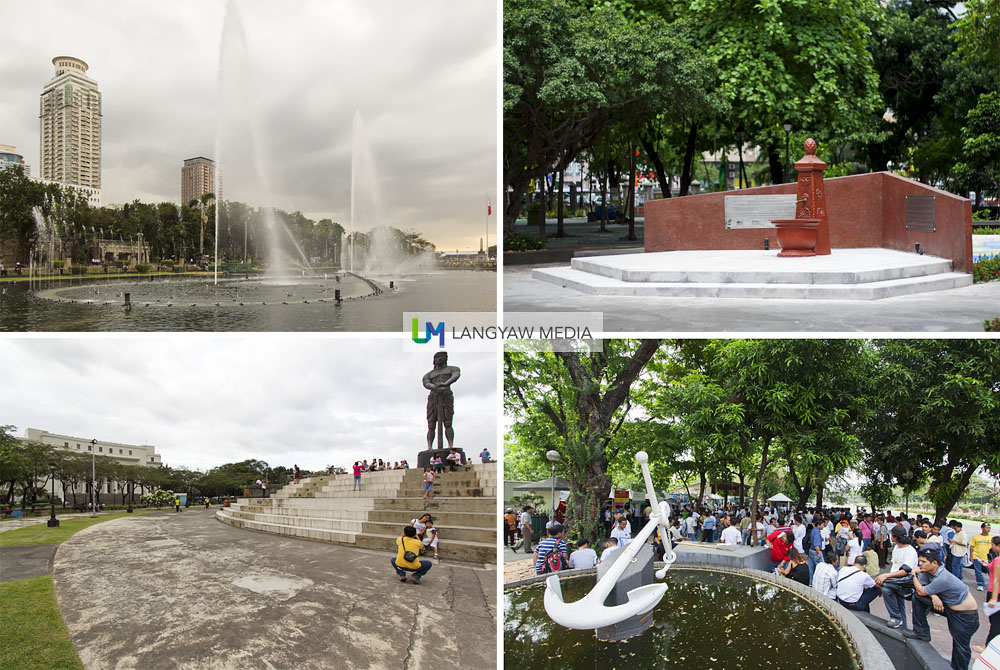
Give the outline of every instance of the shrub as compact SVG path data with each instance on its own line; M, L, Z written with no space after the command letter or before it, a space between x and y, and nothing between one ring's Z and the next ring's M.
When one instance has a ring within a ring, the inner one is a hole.
M75 264L71 265L70 272L73 275L82 275L86 273L86 267L82 265Z
M1000 256L991 256L982 258L974 263L973 268L973 278L975 283L994 281L1000 279Z
M141 273L147 273L150 271L151 267L149 264L136 264L136 272Z
M994 226L982 226L978 227L974 224L972 230L973 234L987 235L991 235L1000 234L1000 227Z
M984 331L989 332L1000 332L1000 317L997 317L991 320L984 320Z
M505 238L503 243L504 251L522 251L543 249L545 246L545 241L524 234L516 233Z

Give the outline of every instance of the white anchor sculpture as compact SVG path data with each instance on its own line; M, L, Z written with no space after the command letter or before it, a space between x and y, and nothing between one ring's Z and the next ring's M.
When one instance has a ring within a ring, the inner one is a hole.
M547 578L543 602L546 612L553 621L567 628L576 629L595 629L615 625L632 617L644 614L654 608L662 598L666 590L666 584L651 584L632 589L627 593L628 602L615 606L605 606L604 602L617 582L657 527L666 549L664 566L655 573L657 579L663 579L669 567L677 559L668 533L669 504L665 501L658 502L656 497L647 463L649 454L641 450L635 457L642 469L648 500L652 506L650 520L614 562L610 568L584 598L568 604L563 599L558 573Z

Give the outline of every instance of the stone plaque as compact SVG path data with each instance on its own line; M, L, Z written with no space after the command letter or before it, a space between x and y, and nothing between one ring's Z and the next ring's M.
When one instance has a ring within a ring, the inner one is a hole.
M724 196L725 210L725 227L729 229L775 228L771 220L782 219L795 219L796 197L793 193L788 195Z
M936 195L907 195L905 202L905 224L907 230L926 232L936 232Z

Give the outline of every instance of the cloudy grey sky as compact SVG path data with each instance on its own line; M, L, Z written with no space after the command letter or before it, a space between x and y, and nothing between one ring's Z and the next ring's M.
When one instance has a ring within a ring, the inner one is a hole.
M0 424L13 424L21 438L28 427L84 438L154 446L166 465L202 469L255 457L272 464L314 469L372 458L394 461L405 458L415 465L417 452L426 447L426 391L421 384L422 375L432 368L432 353L404 353L399 339L349 339L318 336L186 335L141 337L11 337L0 340ZM455 353L448 362L461 368L462 376L455 384L455 444L475 456L486 446L495 454L497 423L497 354Z
M86 61L103 97L103 202L180 201L180 169L184 158L216 155L216 135L220 134L225 198L301 211L314 219L329 217L347 227L350 216L352 122L357 110L364 120L374 162L375 184L364 186L376 194L380 222L404 229L417 229L442 250L477 248L486 229L486 196L496 203L497 117L497 6L494 2L307 0L283 3L266 0L233 0L227 20L227 0L91 0L85 3L43 0L26 3L3 0L4 47L0 59L0 144L14 145L39 177L39 94L54 73L51 58L67 54Z

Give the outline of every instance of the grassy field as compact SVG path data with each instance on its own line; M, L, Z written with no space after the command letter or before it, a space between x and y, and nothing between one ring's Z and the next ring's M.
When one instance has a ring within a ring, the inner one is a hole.
M108 514L99 514L96 518L88 517L76 517L60 520L60 526L56 528L50 528L44 523L38 524L0 533L0 547L47 544L57 544L61 543L77 532L94 524L128 516L131 516L125 512L117 512ZM150 513L159 510L143 510L132 513L133 515Z
M83 667L71 642L69 632L63 620L55 598L53 578L49 576L0 583L0 667L22 670L50 670L79 669ZM77 532L92 525L128 516L124 511L90 517L76 517L60 520L60 527L50 528L44 523L0 533L0 547L61 543ZM151 513L160 510L143 510L133 514Z
M63 620L55 598L53 578L50 576L0 583L0 654L0 667L22 670L50 670L79 669L83 667L71 642L69 632Z

